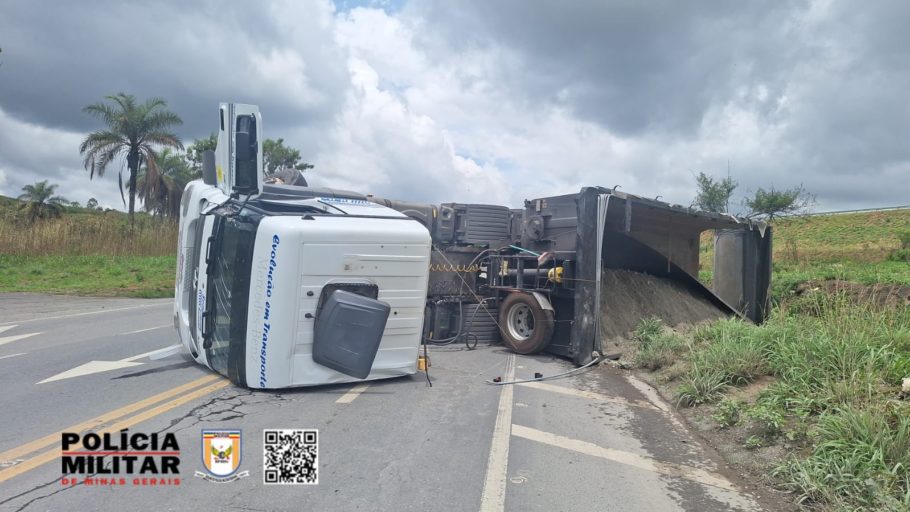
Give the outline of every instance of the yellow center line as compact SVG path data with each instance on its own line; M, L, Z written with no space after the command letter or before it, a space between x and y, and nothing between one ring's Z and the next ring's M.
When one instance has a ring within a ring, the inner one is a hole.
M343 404L347 404L352 402L362 393L369 387L369 384L362 384L354 387L348 392L337 400L336 399L336 403Z
M98 432L106 432L117 431L160 414L177 406L226 386L230 383L216 375L208 375L188 383L112 411L4 452L0 454L0 461L9 461L59 443L64 432L81 432L92 429L97 429L126 416L168 399L174 399L135 416L125 419ZM0 470L0 482L6 480L53 459L53 456L36 464L36 459L58 454L60 450L51 450L19 464ZM182 396L175 396L207 384L207 386Z
M222 380L155 407L110 426L97 432L100 434L119 431L130 427L168 411L174 408L228 386L230 382L226 380ZM60 449L52 449L41 453L19 464L0 471L0 483L5 481L60 457Z

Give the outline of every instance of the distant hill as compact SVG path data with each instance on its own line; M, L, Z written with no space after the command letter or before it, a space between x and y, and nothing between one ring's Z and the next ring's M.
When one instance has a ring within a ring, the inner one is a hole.
M830 215L820 215L804 217L791 217L778 220L774 223L774 235L775 257L787 259L809 259L827 261L835 261L845 259L857 261L879 261L885 258L891 251L900 247L898 236L899 231L910 230L910 209Z
M0 194L0 209L4 209L13 208L17 207L19 202L17 199L4 196Z

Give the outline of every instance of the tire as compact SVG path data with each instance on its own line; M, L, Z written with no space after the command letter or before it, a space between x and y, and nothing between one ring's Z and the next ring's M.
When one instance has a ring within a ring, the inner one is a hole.
M543 309L533 295L520 292L514 292L507 296L500 306L499 319L500 327L503 343L514 351L520 354L532 354L544 350L550 343L555 325L553 311Z
M485 304L465 304L463 309L462 318L462 332L466 334L474 334L467 341L472 344L475 341L482 344L493 344L501 341L498 323L498 307L495 301L489 301Z

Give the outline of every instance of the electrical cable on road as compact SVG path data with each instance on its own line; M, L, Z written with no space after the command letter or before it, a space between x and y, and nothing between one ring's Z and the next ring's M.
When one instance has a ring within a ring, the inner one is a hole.
M489 380L485 381L487 384L496 386L536 382L559 379L576 373L591 367L596 364L602 361L604 357L598 354L592 361L580 367L572 369L562 373L555 375L537 378L527 379L519 379L511 381L499 381Z

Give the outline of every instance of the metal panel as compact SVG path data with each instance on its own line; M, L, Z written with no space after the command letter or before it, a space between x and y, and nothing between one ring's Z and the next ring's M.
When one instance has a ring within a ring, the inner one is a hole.
M714 251L714 271L712 285L714 293L738 310L745 316L756 323L762 322L767 315L768 307L771 267L770 268L772 239L771 228L766 228L763 234L759 229L745 230L720 230L715 234Z

